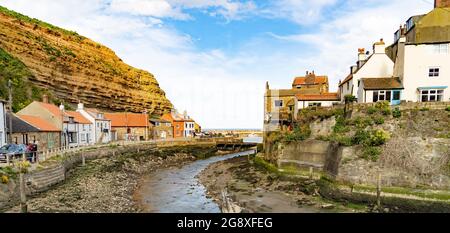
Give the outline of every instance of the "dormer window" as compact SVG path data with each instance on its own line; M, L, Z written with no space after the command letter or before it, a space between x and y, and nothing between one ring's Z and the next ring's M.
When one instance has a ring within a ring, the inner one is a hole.
M75 117L69 117L69 123L73 123L71 124L75 123L74 118Z

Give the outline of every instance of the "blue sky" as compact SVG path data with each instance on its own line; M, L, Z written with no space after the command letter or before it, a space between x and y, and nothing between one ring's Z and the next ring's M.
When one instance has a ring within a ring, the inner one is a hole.
M358 48L365 48L370 51L372 44L382 38L391 44L394 31L412 15L428 13L433 6L432 0L347 0L157 0L0 0L1 5L25 14L77 32L111 48L128 64L147 70L154 74L169 98L180 111L186 110L205 128L261 128L263 117L263 95L266 80L274 88L288 88L295 76L302 75L308 70L315 70L316 73L330 76L331 91L335 91L339 80L345 78L351 65L355 62Z

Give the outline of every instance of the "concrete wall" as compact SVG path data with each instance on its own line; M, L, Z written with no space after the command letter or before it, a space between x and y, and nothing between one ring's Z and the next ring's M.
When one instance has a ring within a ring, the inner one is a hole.
M278 158L277 162L279 167L282 168L288 166L294 166L302 169L311 167L318 171L323 171L335 177L338 173L338 169L340 160L340 154L335 152L339 151L337 144L324 141L316 140L305 140L307 141L295 142L284 145L280 145L277 156Z

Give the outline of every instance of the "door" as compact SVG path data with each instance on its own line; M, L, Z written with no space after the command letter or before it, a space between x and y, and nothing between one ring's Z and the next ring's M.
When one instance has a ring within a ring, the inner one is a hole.
M400 105L401 101L401 91L393 91L392 99L391 103L393 104L391 105Z

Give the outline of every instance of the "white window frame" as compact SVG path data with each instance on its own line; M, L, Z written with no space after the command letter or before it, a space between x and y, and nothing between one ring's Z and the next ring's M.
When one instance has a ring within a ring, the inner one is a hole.
M432 66L434 67L429 67L428 70L428 76L429 78L433 78L440 77L441 68L436 66Z
M391 90L380 90L376 91L373 91L373 96L376 92L377 94L377 102L383 101L387 101L391 102L393 97L393 91ZM388 101L387 97L387 93L390 92L390 98ZM383 98L380 97L383 96Z
M449 52L449 44L447 43L443 44L436 44L432 45L432 50L433 54L448 54Z
M426 90L419 90L419 101L422 102L440 102L444 101L444 89L428 89ZM426 96L427 96L427 100L425 101L423 101L423 97ZM440 95L440 99L439 101L439 97ZM423 93L426 92L425 94ZM434 100L431 100L432 99Z
M308 107L321 107L322 105L322 103L320 102L309 102L308 105Z

